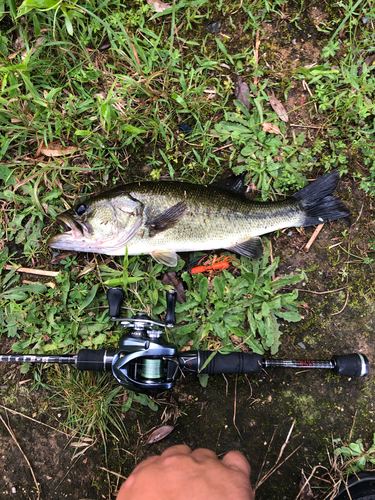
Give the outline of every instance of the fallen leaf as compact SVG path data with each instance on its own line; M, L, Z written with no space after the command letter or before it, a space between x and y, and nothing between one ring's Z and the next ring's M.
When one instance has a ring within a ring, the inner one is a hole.
M183 285L181 280L176 274L176 272L172 271L165 273L162 279L163 286L164 285L169 285L173 286L175 291L176 291L177 296L177 300L181 303L187 302L186 301L186 297Z
M303 470L302 468L301 473L301 478L299 486L300 493L299 498L302 500L312 500L314 499L314 495L312 491L311 487Z
M269 101L272 108L283 121L288 122L289 118L286 110L280 101L273 95L269 95Z
M147 0L147 3L155 8L155 12L162 12L167 9L172 8L172 6L163 2L160 0Z
M79 272L78 277L83 276L91 272L95 269L96 265L95 263L91 264L88 264L84 269Z
M153 432L148 439L145 444L146 445L152 444L159 441L163 439L167 436L173 431L174 427L175 426L166 425L160 427Z
M18 36L14 42L13 46L14 50L18 51L24 48L25 46L25 42L22 36Z
M78 448L79 447L87 447L88 445L88 443L84 442L73 442L72 441L71 446Z
M358 75L360 76L363 72L363 64L365 64L367 65L367 67L373 66L375 61L375 56L374 54L369 56L364 60L364 63L360 65L360 66L358 70Z
M280 135L284 137L284 136L280 130L277 126L271 123L267 122L266 122L262 124L262 126L263 130L267 132L276 134Z
M57 255L51 259L51 264L54 265L64 265L60 262L64 260L68 257L71 257L77 255L77 252L73 251L68 251L70 252L67 252L60 254Z
M32 56L36 51L38 46L41 46L44 42L45 37L39 37L36 41L33 48L30 50ZM29 53L26 49L22 52L21 56L21 60L24 61Z
M245 82L240 78L238 78L235 88L235 91L234 91L236 99L238 99L248 110L250 106L250 101L248 100L247 95L250 96L250 91L249 87L246 82Z
M61 147L56 147L52 148L48 147L49 148L41 148L40 152L45 156L54 157L67 156L72 154L78 149L75 147L67 147L59 146Z
M23 380L18 383L20 385L21 385L28 382L32 380L33 379L26 379L28 380Z

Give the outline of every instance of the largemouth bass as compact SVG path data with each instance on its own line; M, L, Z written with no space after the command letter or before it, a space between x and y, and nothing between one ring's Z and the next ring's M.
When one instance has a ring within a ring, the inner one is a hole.
M349 216L349 211L342 201L332 196L339 178L339 172L335 171L321 177L285 200L274 202L251 202L245 195L242 176L234 176L219 183L207 186L167 181L130 183L113 189L91 198L72 209L59 215L56 220L68 231L50 238L47 243L54 249L101 253L109 255L124 255L127 246L129 255L149 254L158 262L171 267L177 266L178 252L199 251L226 249L251 258L259 258L264 250L259 236L283 228L315 225Z

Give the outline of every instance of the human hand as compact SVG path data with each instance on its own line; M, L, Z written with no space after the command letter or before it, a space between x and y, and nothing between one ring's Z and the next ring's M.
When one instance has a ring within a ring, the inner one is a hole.
M254 495L250 482L250 466L243 454L237 451L228 452L220 461L213 451L202 448L192 451L187 445L177 445L169 448L160 455L147 458L137 466L122 486L116 500L254 500Z

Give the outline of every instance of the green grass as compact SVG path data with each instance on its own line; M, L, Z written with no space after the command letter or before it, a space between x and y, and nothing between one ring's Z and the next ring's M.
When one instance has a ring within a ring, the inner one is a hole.
M3 335L13 338L16 352L71 353L82 347L115 347L122 332L111 323L107 313L104 282L126 286L125 312L129 316L140 311L157 317L165 310L165 289L160 278L166 269L144 257L124 261L81 255L66 259L63 268L50 265L52 253L44 244L55 228L53 218L90 192L131 180L173 179L205 184L233 172L245 172L257 199L279 198L304 186L307 178L335 168L360 180L361 187L370 195L375 195L375 160L373 144L375 139L374 68L363 63L374 51L372 38L375 9L369 1L334 3L316 29L321 55L314 66L282 67L265 63L261 54L272 51L271 42L263 35L268 25L280 25L281 38L291 39L304 27L303 11L281 1L214 2L207 0L180 1L171 10L156 14L146 2L135 0L128 10L119 0L80 2L42 0L37 4L27 0L20 5L11 0L0 3L0 119L1 241L5 247L0 256L2 275L0 327ZM254 286L249 277L256 274L252 263L243 258L236 274L224 273L211 284L203 277L184 279L188 282L187 303L177 308L179 322L172 340L180 347L189 341L202 347L235 348L229 336L230 327L246 340L248 334L241 325L214 319L226 286ZM252 313L250 348L278 350L280 332L276 318L296 314L297 296L286 306L286 295L273 290L265 260L262 286L258 285L259 304ZM320 131L297 133L280 119L269 105L269 94L273 92L283 103L303 79L313 95L305 105ZM3 265L10 263L61 270L58 278L25 283L15 271L4 272ZM233 97L237 74L247 81L251 91L249 111ZM222 22L222 34L210 34L205 27L219 18ZM283 135L270 134L262 129L264 121L278 126ZM108 384L98 385L113 395L109 407L121 407ZM277 313L270 327L263 322L271 306ZM258 59L253 46L258 31L261 37ZM251 313L245 304L237 314L243 319ZM184 136L179 123L190 125L192 132ZM290 34L281 13L287 6ZM86 396L86 388L80 387L82 401ZM277 260L271 270L277 272ZM63 380L60 393L65 393Z

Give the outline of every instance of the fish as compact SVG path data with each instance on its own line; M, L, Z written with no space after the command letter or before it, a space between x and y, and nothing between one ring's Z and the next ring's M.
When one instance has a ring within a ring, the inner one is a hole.
M207 186L175 181L135 182L119 186L90 198L56 217L66 232L50 237L47 243L51 248L123 256L128 250L128 255L150 254L157 262L170 267L175 267L179 258L178 252L206 251L224 249L254 259L260 258L264 252L260 236L283 228L317 225L349 216L350 211L342 201L332 195L340 177L337 170L320 177L284 200L269 202L251 201L245 194L244 175L231 177Z

